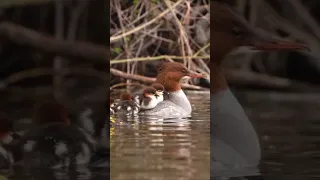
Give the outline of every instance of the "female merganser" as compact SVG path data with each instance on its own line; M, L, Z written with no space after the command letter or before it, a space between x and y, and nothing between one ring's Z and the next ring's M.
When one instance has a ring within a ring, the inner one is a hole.
M158 104L159 100L157 98L157 91L154 87L150 86L149 87L145 87L142 94L139 96L134 98L136 102L140 105L140 110L147 110L152 109Z
M210 64L211 72L211 154L211 177L218 176L222 174L230 177L256 175L258 171L256 167L259 165L261 155L260 150L259 139L254 128L249 120L242 107L232 93L229 88L221 66L221 62L228 53L240 46L247 46L255 50L278 50L301 49L307 49L304 45L292 43L273 42L271 38L267 39L259 34L239 15L234 12L228 5L217 2L211 2L211 21L213 24L211 30L211 37L213 40L211 48L212 59Z
M163 85L159 83L152 83L154 84L150 85L156 89L156 97L158 101L158 103L162 102L164 99L164 97L165 89Z
M138 113L140 109L139 103L138 105L133 99L132 95L126 92L120 95L120 100L118 103L114 103L112 106L113 111L114 109L115 114L119 115L123 115L130 116L128 115L136 116Z
M186 117L191 115L192 110L191 105L188 99L185 94L181 89L180 80L186 76L193 78L204 78L203 74L199 74L191 73L183 64L176 62L167 62L163 63L159 69L159 73L155 82L163 85L168 94L165 98L165 100L161 102L154 108L150 110L142 112L143 114L147 115L166 116L163 118Z
M22 162L25 168L47 168L76 167L79 165L87 165L90 161L92 153L96 150L96 141L80 127L70 124L70 122L66 108L58 102L54 100L48 100L36 106L33 120L38 126L28 131L21 139L22 153L23 155Z

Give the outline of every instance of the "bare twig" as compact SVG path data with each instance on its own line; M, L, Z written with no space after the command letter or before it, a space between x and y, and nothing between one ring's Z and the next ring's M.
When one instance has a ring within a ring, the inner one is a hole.
M168 0L164 0L165 4L167 5L171 12L174 18L179 30L180 34L181 45L182 55L186 57L185 60L186 60L185 62L188 62L188 66L190 69L191 61L190 63L191 59L188 57L191 56L193 54L192 49L191 49L187 35L183 26L179 19L177 17L174 11L173 6L171 6L171 2ZM185 47L187 50L187 55L185 52ZM185 64L187 63L183 63Z
M170 9L168 9L164 11L163 12L153 19L144 24L137 27L120 35L112 37L110 37L110 43L112 43L118 41L124 37L125 37L132 34L137 32L148 26L152 24L165 15L170 12ZM181 0L177 1L174 5L173 3L172 8L174 8L183 2L185 0Z
M112 90L119 87L128 86L136 86L145 87L145 85L138 83L119 83L117 84L116 84L110 87L110 90Z
M59 74L64 76L68 75L75 74L82 76L89 76L98 78L104 81L109 81L109 74L89 68L65 68L58 70L60 71L55 71L54 69L48 68L33 68L35 69L31 69L19 72L11 75L3 81L6 85L13 84L28 78L33 78L41 76Z
M109 63L112 64L116 64L129 62L142 61L150 61L166 59L182 59L182 60L186 58L187 57L177 56L173 56L165 55L161 55L163 56L149 57L142 57L138 58L126 59L113 60ZM209 56L190 56L187 58L196 59L208 59L211 57Z

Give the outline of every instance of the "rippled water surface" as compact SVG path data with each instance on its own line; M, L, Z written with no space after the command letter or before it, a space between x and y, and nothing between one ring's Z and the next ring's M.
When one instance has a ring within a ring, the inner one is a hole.
M62 169L55 169L57 170L47 168L39 169L34 169L31 171L24 169L21 167L13 167L13 170L0 170L0 180L12 179L15 180L95 180L108 179L109 175L109 167L97 168L79 168L75 170L70 170L66 168ZM1 109L9 113L12 119L15 123L14 128L18 131L28 130L27 129L32 126L31 121L33 110L34 105L37 101L33 97L27 98L24 96L20 97L18 93L18 95L11 96L8 99L6 96L2 96L3 100L1 104ZM99 106L103 106L101 104L91 103L96 101L93 100L88 103L73 103L80 107L81 111L87 107L94 109L94 113L100 112L93 108ZM84 97L83 95L78 97ZM106 143L110 143L107 140Z
M148 180L152 179L157 180L177 180L181 179L185 180L205 180L210 179L210 114L209 105L210 98L209 93L200 93L188 92L187 96L191 102L193 107L192 117L188 119L174 119L166 120L153 118L141 117L128 119L120 118L117 119L118 125L111 128L111 138L110 142L111 148L110 153L111 167L110 171L112 180Z
M244 106L246 112L253 123L260 137L263 158L260 165L261 175L258 179L315 179L320 178L320 94L292 94L265 92L238 92L236 94L240 101Z
M144 117L128 120L118 118L122 123L111 128L111 138L110 142L111 148L111 180L148 180L153 179L157 180L168 179L176 180L183 179L198 180L209 179L210 133L209 93L203 93L197 94L189 91L188 96L193 106L192 118L185 120L177 120L164 121L160 119L152 119ZM261 176L255 177L242 177L242 179L279 179L284 180L299 179L315 179L320 178L320 94L291 94L249 91L238 91L236 94L257 131L260 138L263 159L260 166ZM24 180L33 179L39 180L48 179L68 179L72 180L93 179L107 179L107 169L94 169L80 169L76 172L59 170L54 172L44 169L33 172L25 172L18 170L14 172L1 172L0 174ZM16 119L30 117L32 102L25 101L23 103L12 104L5 109Z

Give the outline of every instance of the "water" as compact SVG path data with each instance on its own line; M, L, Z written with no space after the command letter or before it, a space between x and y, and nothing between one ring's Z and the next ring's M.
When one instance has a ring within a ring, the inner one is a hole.
M112 128L111 145L111 179L116 180L128 179L132 180L137 179L141 180L148 179L171 179L175 180L184 179L209 179L210 132L209 113L209 93L196 94L189 92L188 96L193 105L193 111L192 118L188 120L165 123L160 120L153 120L142 118L137 119ZM262 153L262 157L260 168L261 176L252 179L315 179L320 177L320 94L291 94L250 91L238 91L236 95L243 106L250 119L256 128L260 138ZM68 171L59 171L41 170L36 173L18 171L12 172L0 172L14 178L26 180L31 179L68 179L72 180L107 179L108 174L106 169L80 169L76 172ZM6 109L15 119L31 117L31 111L33 101L18 101L7 104Z
M261 173L261 177L275 179L311 179L320 177L320 94L291 94L268 92L250 92L249 91L236 93L250 119L256 128L258 135L259 133L262 152L262 158L260 167Z
M109 167L98 168L86 167L75 169L77 170L59 169L55 170L51 169L36 169L29 171L20 167L15 167L10 170L0 170L0 180L10 179L17 180L93 180L108 179L109 175ZM37 95L31 96L27 93L23 94L15 94L10 92L10 96L5 94L0 94L2 98L1 109L9 113L12 119L15 123L15 130L20 131L25 130L32 126L31 121L33 110L34 105L38 99L43 98L42 96L35 93ZM72 107L83 110L87 107L93 108L94 112L99 115L102 112L97 107L102 106L100 102L98 102L91 98L88 102L79 101L79 99L85 97L84 95L77 97L77 103L71 102L73 106L69 105ZM107 140L106 143L110 143Z
M110 153L111 167L110 171L112 180L123 180L127 179L134 180L172 180L195 180L205 180L210 179L210 108L210 99L209 92L205 93L198 93L188 92L187 95L193 106L193 111L191 119L177 119L168 121L160 119L153 119L145 117L140 117L133 119L122 119L118 118L117 121L123 122L122 124L111 128L112 133L110 142L111 148Z

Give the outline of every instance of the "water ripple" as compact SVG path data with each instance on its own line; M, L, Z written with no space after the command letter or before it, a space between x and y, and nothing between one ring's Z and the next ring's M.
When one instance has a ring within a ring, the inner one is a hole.
M122 121L122 125L114 126L114 133L111 139L111 179L118 180L130 179L135 180L154 179L159 180L168 179L177 180L181 179L192 180L196 179L203 180L210 179L210 123L209 96L206 94L189 94L190 100L193 106L194 111L191 118L187 119L172 119L166 120L156 117L117 118L117 120Z

